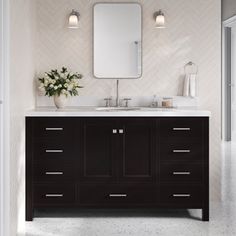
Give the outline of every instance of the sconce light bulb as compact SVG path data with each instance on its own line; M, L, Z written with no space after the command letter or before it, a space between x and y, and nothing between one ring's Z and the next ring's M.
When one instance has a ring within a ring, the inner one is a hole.
M161 10L156 13L156 17L155 21L156 21L155 27L158 28L165 28L165 17Z
M69 17L68 28L75 29L79 28L78 27L79 19L79 13L73 10L72 11L72 12Z

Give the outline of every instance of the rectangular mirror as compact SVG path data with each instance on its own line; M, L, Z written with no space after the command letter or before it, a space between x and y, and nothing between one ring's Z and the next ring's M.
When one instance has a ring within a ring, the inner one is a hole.
M95 78L120 79L140 78L142 74L142 11L141 6L137 3L98 3L94 5L94 29L93 61L93 70Z

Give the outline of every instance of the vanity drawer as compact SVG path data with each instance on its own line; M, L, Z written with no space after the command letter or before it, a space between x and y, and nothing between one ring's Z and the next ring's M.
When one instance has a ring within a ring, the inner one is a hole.
M194 207L201 206L203 202L203 187L200 185L177 185L179 184L171 185L167 184L165 185L161 185L160 192L160 202L165 205L165 204L169 206L184 207Z
M76 196L75 185L68 183L63 185L61 184L36 184L33 186L34 196L33 201L35 206L36 205L70 205L75 203Z
M73 119L71 118L63 117L65 118L51 117L46 117L42 118L34 118L33 121L33 137L38 138L43 138L41 137L48 138L64 138L68 137L68 138L72 137L74 129Z
M197 182L201 183L203 180L203 164L201 163L197 163L169 162L161 163L160 168L160 174L161 182Z
M162 161L166 161L170 160L173 161L184 160L188 161L197 160L203 160L204 154L204 150L203 145L195 143L170 143L162 143L160 147L160 151L161 159Z
M39 163L38 163L34 165L34 172L33 170L34 176L34 182L56 182L71 181L75 181L76 177L75 170L75 165L69 165L62 162L58 162L47 161ZM79 172L78 169L77 172Z
M110 185L88 185L84 186L81 186L80 191L80 200L81 204L88 205L109 205L120 206L128 204L131 205L141 205L145 204L154 203L156 199L155 188L150 186L142 186Z
M204 118L162 118L164 119L160 119L160 135L164 141L163 137L164 138L175 138L176 141L181 141L181 139L186 138L187 141L190 138L202 138L204 125ZM196 139L196 141L198 140L200 139Z
M50 160L57 161L64 160L68 161L72 159L73 159L74 153L74 144L65 139L57 140L50 140L46 139L41 141L37 141L33 144L34 146L34 159L37 160L43 160L41 161Z

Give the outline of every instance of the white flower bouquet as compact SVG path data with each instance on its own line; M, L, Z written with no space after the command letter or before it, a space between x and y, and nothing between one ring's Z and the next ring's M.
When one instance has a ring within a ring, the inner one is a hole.
M55 70L51 70L50 72L46 72L44 77L38 78L40 85L39 84L39 89L45 91L45 96L50 96L48 97L54 96L58 96L63 95L67 97L68 96L77 96L78 94L78 89L83 87L79 85L79 80L83 77L81 74L77 73L72 73L68 72L67 68L63 67L62 67L61 71Z

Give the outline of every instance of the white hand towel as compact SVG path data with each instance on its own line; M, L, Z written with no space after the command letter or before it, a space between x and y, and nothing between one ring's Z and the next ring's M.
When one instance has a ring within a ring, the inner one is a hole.
M190 95L193 99L196 95L196 74L192 74L191 73L189 82L190 90Z
M188 97L186 96L190 96L189 95L190 86L189 88L190 81L190 75L188 74L187 73L184 79L183 94L183 96Z

